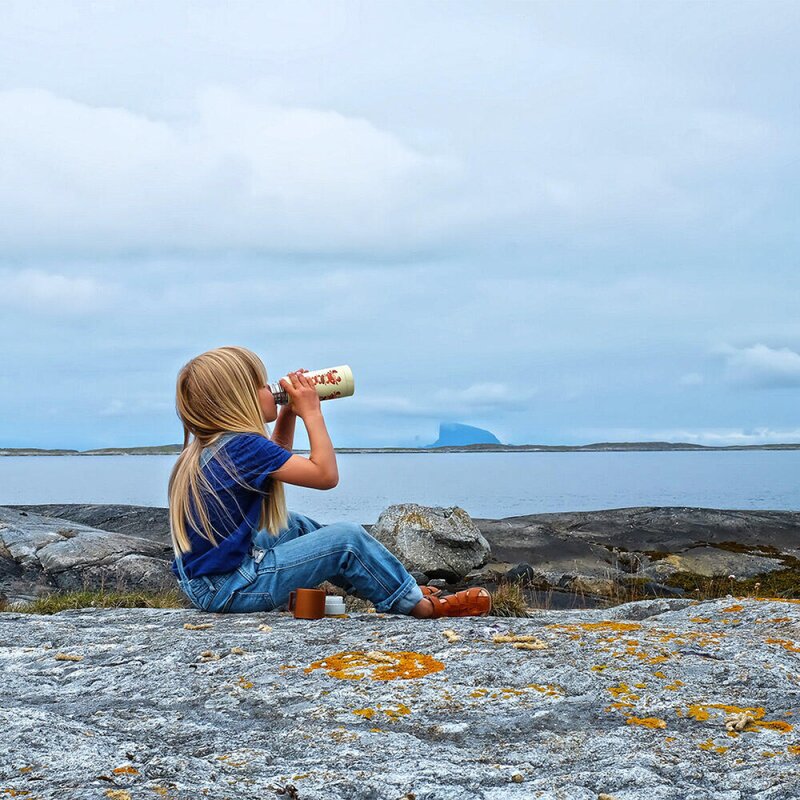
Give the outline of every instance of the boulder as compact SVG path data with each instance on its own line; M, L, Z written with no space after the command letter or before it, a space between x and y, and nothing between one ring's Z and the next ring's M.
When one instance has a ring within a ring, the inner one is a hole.
M473 569L486 563L490 555L490 546L467 512L458 507L427 507L414 504L400 504L390 506L382 512L378 520L371 528L370 533L398 557L409 570L420 571L432 578L443 578L450 582L459 581Z
M6 594L10 601L25 600L60 589L150 590L157 591L175 587L176 581L170 569L172 550L170 545L144 538L95 528L83 524L12 508L0 507L0 590Z
M368 612L307 622L285 613L211 614L191 609L86 609L45 616L0 612L1 788L10 796L48 800L114 798L355 800L532 800L596 800L601 793L624 800L745 800L785 800L800 797L798 762L799 603L728 597L712 601L650 600L597 610L534 611L529 618L448 618L430 621ZM743 713L753 720L732 736L726 727Z

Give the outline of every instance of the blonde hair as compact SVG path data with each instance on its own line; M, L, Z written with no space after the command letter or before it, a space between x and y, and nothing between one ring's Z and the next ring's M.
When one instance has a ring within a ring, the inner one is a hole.
M170 526L173 548L176 556L192 550L187 531L187 520L197 532L217 547L217 542L210 522L206 497L217 503L221 511L226 508L201 469L200 459L203 448L213 444L226 432L251 433L268 436L269 432L264 423L257 390L267 385L267 373L264 365L255 353L243 347L227 346L205 352L189 361L179 371L176 388L176 411L183 424L184 436L183 448L171 473L168 486ZM268 486L261 490L264 495L258 528L266 528L273 536L288 525L288 519L283 483L270 477ZM214 456L228 474L239 484L245 486L230 460L220 450Z

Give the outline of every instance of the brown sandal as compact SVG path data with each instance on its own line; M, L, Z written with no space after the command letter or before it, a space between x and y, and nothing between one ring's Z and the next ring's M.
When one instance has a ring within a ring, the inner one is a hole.
M420 588L424 596L437 596L441 594L441 588L425 585L420 585L419 589Z
M487 616L492 606L491 594L483 587L472 587L443 597L428 595L433 608L432 619L445 616L450 617L475 616Z

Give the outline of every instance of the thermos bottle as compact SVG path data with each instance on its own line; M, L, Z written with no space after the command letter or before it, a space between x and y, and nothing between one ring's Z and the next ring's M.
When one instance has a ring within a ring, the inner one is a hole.
M303 373L313 384L320 399L321 400L352 396L354 392L354 381L351 368L347 365L342 365L336 367L311 371ZM285 405L289 403L290 399L287 392L280 383L276 382L268 385L277 405Z

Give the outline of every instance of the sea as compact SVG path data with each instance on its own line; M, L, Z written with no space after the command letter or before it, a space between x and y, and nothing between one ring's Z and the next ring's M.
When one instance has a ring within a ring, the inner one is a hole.
M774 451L730 451L421 453L342 453L337 456L340 478L338 486L325 492L286 485L287 506L326 524L342 520L371 525L390 504L410 502L432 506L459 506L476 518L499 518L536 513L592 510L639 506L688 506L724 509L800 510L800 450ZM167 506L167 483L176 455L111 455L105 456L0 456L0 505L84 503Z

